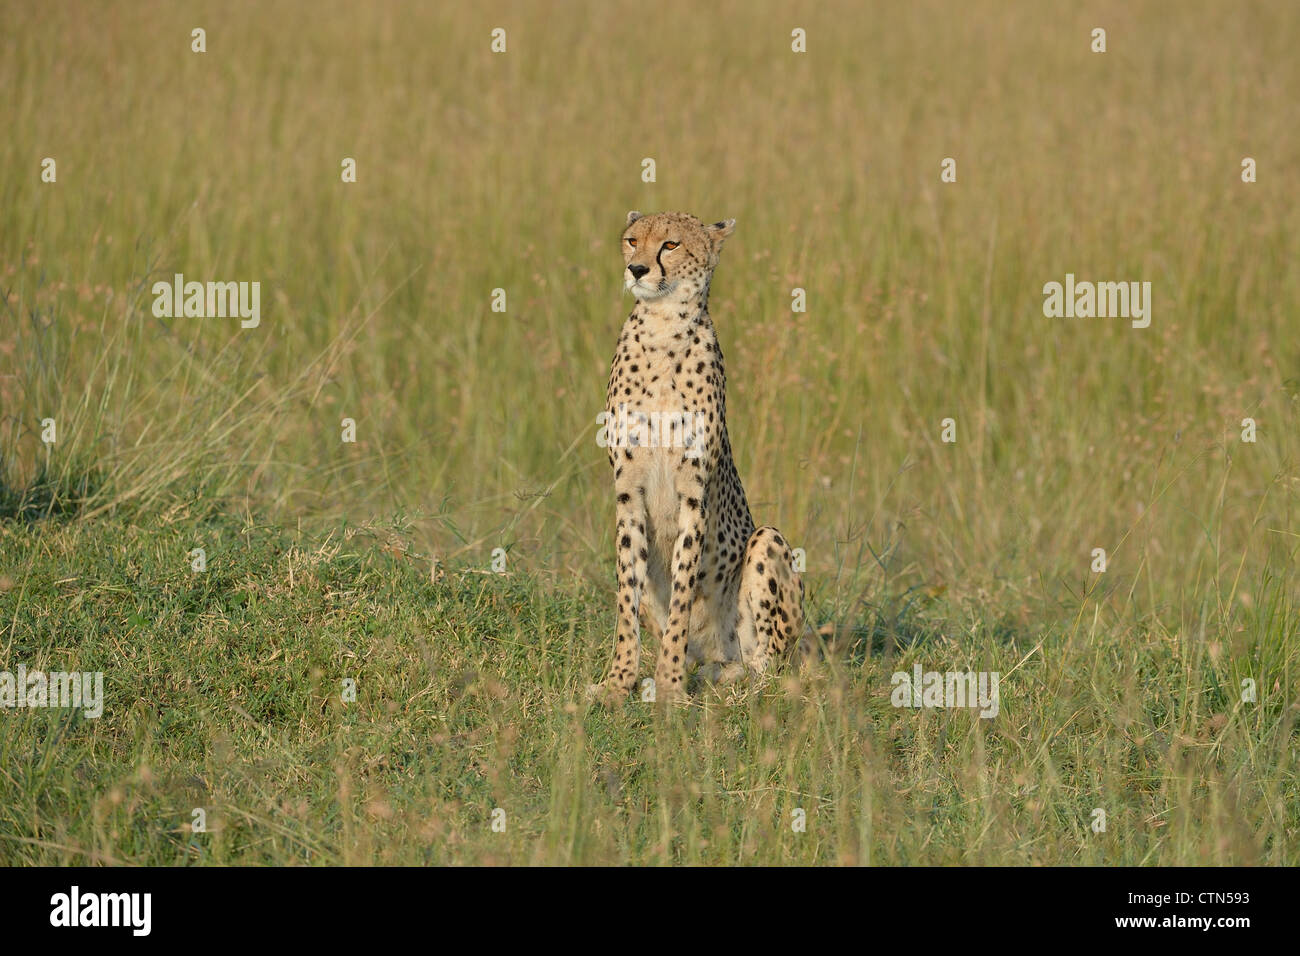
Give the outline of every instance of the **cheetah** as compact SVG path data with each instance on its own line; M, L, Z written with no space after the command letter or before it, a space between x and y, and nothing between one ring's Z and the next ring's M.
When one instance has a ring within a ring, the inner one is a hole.
M803 584L785 539L774 527L756 529L732 455L725 420L724 362L706 302L722 244L734 231L735 219L706 224L690 215L668 212L649 215L629 212L621 242L625 263L624 284L637 300L619 336L607 388L605 444L613 471L616 507L617 621L613 659L607 680L588 689L589 696L609 702L625 700L639 677L641 622L659 637L660 650L655 672L656 700L679 701L686 698L686 674L698 665L697 676L719 684L761 674L797 642L804 654Z

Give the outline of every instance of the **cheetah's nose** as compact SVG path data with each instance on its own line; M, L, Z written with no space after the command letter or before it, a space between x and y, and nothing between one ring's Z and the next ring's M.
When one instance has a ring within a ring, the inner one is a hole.
M635 280L638 280L650 271L648 266L641 264L630 264L627 268Z

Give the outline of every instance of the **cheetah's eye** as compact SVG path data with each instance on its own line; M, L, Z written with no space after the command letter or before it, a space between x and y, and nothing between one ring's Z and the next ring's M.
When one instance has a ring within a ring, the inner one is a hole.
M679 245L679 243L674 241L669 241L664 243L663 248L669 251L676 249Z
M626 240L630 247L637 247L637 240L634 238L627 238Z

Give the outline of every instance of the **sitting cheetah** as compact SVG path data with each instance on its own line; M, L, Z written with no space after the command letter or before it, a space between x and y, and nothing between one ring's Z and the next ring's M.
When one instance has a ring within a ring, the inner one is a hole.
M629 212L621 244L626 265L625 286L638 300L620 334L609 380L605 413L609 459L614 470L618 588L616 641L610 674L603 684L591 685L589 695L612 701L625 699L637 681L640 656L639 622L642 618L659 637L661 648L655 672L656 699L683 699L687 668L702 663L701 676L719 683L762 672L803 635L803 585L785 540L775 528L756 528L732 457L725 421L724 361L706 305L710 283L723 242L734 230L734 219L707 225L692 216L671 212L646 216ZM670 420L677 432L655 427Z

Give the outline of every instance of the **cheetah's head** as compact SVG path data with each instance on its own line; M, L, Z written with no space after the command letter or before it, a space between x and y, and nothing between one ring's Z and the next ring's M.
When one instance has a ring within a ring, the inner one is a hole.
M622 249L625 261L625 287L640 301L660 299L676 294L688 299L706 290L723 242L734 231L735 219L707 224L688 214L669 212L646 215L633 211L628 213L627 224L622 237Z

